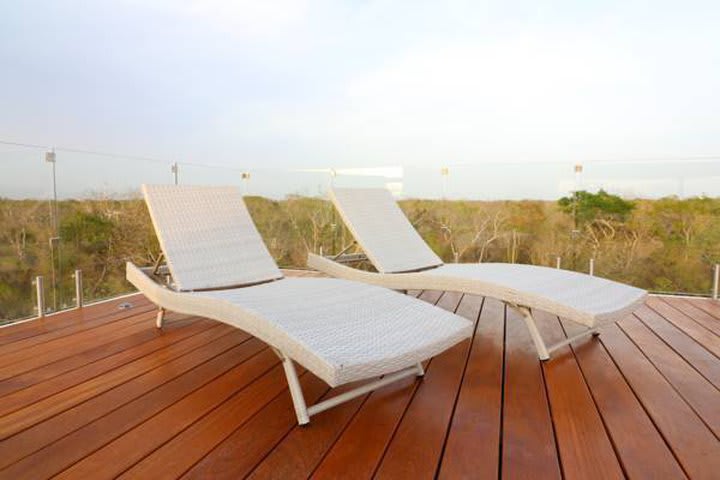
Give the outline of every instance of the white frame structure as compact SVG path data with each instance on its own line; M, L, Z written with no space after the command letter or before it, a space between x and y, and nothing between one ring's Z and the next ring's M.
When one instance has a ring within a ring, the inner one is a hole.
M599 334L598 327L625 318L643 304L648 293L644 290L595 276L545 267L505 263L445 264L419 235L400 208L388 190L377 189L330 189L330 199L355 240L337 255L329 257L308 253L308 266L332 277L356 281L398 290L444 290L496 298L521 314L532 338L539 359L548 360L553 352L582 337ZM532 310L542 310L587 327L586 331L552 345L547 345L538 330ZM345 264L367 259L378 272L356 269ZM363 251L364 259L357 253L346 254L355 243Z
M166 310L213 319L243 330L270 346L281 360L299 425L306 425L313 415L404 378L423 375L422 362L448 349L473 335L473 322L435 306L379 287L329 278L285 278L266 248L238 191L232 187L168 186L143 186L143 191L166 264L159 257L153 267L139 268L128 261L125 276L144 296L159 307L154 324L162 329ZM294 363L299 364L333 388L362 381L362 385L307 407Z
M515 310L521 314L527 327L533 341L539 359L543 361L549 360L551 353L563 347L568 345L577 340L585 337L589 335L596 336L600 334L597 327L593 327L552 345L547 346L538 329L530 308L513 304L507 302L503 302L509 307Z
M424 369L420 362L413 365L384 375L378 379L370 381L348 391L310 406L306 403L297 372L292 358L280 348L270 345L272 349L281 360L288 385L297 419L299 425L305 425L309 423L312 416L368 393L405 378L413 376L420 378L424 376ZM185 294L169 289L154 276L151 268L140 268L128 262L127 267L127 277L130 282L137 286L142 293L158 306L156 317L156 328L160 329L164 326L165 315L168 310L197 315L212 316L212 315L188 304L183 298Z

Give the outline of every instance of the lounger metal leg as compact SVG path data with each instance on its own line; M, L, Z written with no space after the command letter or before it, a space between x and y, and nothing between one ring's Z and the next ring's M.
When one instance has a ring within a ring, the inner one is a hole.
M299 425L305 425L309 423L309 414L297 373L292 360L280 352L276 350L282 360L283 365L297 418Z
M586 336L591 335L594 337L600 335L600 333L596 328L592 328L578 334L568 338L549 347L548 351L551 353L556 350L570 344L575 341Z
M158 310L156 318L156 327L158 328L162 328L165 314L165 309L161 307Z
M297 373L292 360L280 351L273 348L276 354L281 358L289 387L299 425L307 425L311 416L348 401L401 379L411 376L416 376L420 377L424 375L424 369L420 363L413 366L385 376L378 380L365 384L341 394L335 396L311 406L307 407Z
M539 359L544 361L550 358L549 352L538 330L530 309L526 307L516 306L513 307L522 314L535 346Z
M380 388L394 382L410 376L421 376L422 367L419 364L385 376L378 380L360 386L354 389L330 398L324 401L318 403L308 408L308 413L311 416L343 403Z
M549 359L551 353L579 339L589 335L596 336L601 335L596 326L578 334L556 343L550 346L546 345L539 332L533 316L531 310L527 307L510 304L507 304L511 307L520 312L523 316L536 348L539 359L544 361Z

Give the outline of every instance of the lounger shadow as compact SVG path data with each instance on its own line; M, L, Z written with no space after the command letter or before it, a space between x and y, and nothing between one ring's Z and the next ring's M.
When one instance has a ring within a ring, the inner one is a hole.
M339 261L341 256L328 258L309 253L308 265L331 276L399 290L426 289L451 291L497 298L522 314L540 359L547 360L552 352L588 334L598 334L597 330L601 325L624 318L644 303L647 291L598 277L570 271L529 265L496 263L460 264L444 264L423 240L412 226L387 189L342 189L336 188L331 191L331 200L356 241L378 272L371 272L349 267ZM550 346L546 345L538 329L532 314L533 309L545 311L588 327L586 331Z
M215 319L246 331L268 344L282 360L299 425L306 424L312 415L405 377L424 375L421 362L447 349L472 335L472 322L426 303L386 289L355 282L326 278L285 278L271 257L252 221L239 191L235 187L144 186L143 192L167 265L143 268L127 263L127 279L159 307L157 327L162 328L165 310ZM345 393L308 407L305 402L293 361L297 362L332 387L367 379L373 380Z

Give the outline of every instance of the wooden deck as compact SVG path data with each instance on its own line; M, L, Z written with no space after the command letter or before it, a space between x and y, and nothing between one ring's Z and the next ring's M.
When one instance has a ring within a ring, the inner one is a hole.
M164 331L154 329L154 307L139 295L0 329L0 479L80 478L334 478L572 478L720 478L720 304L707 299L653 298L632 317L603 329L601 337L581 341L558 352L550 362L539 363L522 320L496 300L428 291L409 293L477 322L474 337L427 362L424 380L408 379L316 416L308 427L298 427L278 357L264 344L241 331L210 320L170 314ZM538 314L544 336L554 340L573 333L575 327L549 315ZM306 371L300 378L310 403L336 392ZM117 308L130 301L132 309Z

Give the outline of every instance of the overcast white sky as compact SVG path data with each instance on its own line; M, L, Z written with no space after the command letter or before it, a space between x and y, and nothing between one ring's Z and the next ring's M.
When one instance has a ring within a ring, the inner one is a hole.
M292 167L401 165L433 168L440 165L508 161L574 161L720 154L720 3L684 1L346 1L127 0L123 1L26 1L0 2L0 140L59 145L241 167Z

